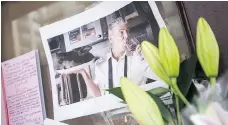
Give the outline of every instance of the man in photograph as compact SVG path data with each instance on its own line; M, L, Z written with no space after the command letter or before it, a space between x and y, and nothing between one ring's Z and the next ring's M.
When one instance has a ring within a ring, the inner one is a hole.
M146 84L147 79L149 78L153 80L160 80L149 68L147 63L142 56L139 45L138 46L134 52L135 53L129 55L128 47L127 43L129 42L129 37L127 23L121 19L117 19L110 25L109 26L109 40L111 44L111 48L109 53L103 58L98 59L95 63L95 77L94 81L89 75L84 69L77 71L76 72L80 73L83 77L85 81L85 82L92 92L95 97L101 96L108 93L105 89L120 87L120 79L123 75L129 79L139 86L145 84ZM165 83L161 82L160 82L163 87L168 87Z

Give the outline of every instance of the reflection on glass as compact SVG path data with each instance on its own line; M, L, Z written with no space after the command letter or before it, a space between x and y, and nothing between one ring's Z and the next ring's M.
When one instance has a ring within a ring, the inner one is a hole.
M47 2L46 5L44 1L38 5L37 6L35 1L35 3L31 2L22 2L22 4L17 4L17 5L13 2L12 1L12 6L10 8L14 6L14 5L18 8L23 7L27 5L31 5L33 6L27 9L28 10L32 11L27 14L17 18L11 22L12 28L12 35L13 39L11 44L9 46L9 42L4 42L10 47L11 47L10 50L12 50L12 46L14 50L15 51L6 51L12 53L9 55L17 56L25 53L30 51L34 49L38 49L39 51L41 61L41 65L46 65L47 61L43 46L40 35L39 28L41 27L55 22L72 16L82 12L85 11L86 8L90 8L94 6L93 3L96 3L92 1L74 1L64 2L66 1L58 2ZM55 43L51 43L54 48L59 48L59 46ZM35 8L40 5L44 5L44 6L36 10L35 9ZM20 12L18 12L18 16L19 15L23 14Z

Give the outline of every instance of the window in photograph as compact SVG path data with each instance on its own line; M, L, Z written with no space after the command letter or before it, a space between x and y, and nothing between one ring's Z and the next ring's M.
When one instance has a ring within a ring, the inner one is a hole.
M137 17L138 15L138 14L135 7L133 3L130 4L126 6L120 10L122 12L123 18L124 16L126 21L127 20L131 18Z
M83 39L86 39L91 36L95 36L96 35L95 26L94 22L92 22L86 25L82 26L82 29Z
M81 39L81 33L80 28L77 28L73 30L69 32L68 31L69 39L70 43L73 44L73 43L81 41L82 37Z
M59 49L60 48L60 44L58 44L58 42L54 40L55 41L52 41L49 43L50 49L54 51L55 50Z
M63 35L61 35L48 39L48 43L51 53L54 53L65 50L64 40Z

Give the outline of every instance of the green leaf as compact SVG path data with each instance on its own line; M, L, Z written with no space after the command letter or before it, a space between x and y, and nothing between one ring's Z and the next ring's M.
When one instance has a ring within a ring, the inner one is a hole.
M170 111L166 106L160 99L159 97L155 95L151 92L148 92L148 93L154 100L157 104L164 120L168 123L172 125L174 125L174 123L172 119L172 116Z
M167 93L168 92L170 92L170 89L161 87L157 88L155 88L148 91L146 92L151 93L152 93L157 96L159 97Z
M105 90L112 94L123 100L125 103L125 101L122 91L120 87L116 87L116 88L107 89Z
M145 92L149 93L153 93L155 95L159 97L167 93L167 92L171 92L170 91L168 88L158 87L160 88L155 88ZM120 87L115 87L117 88L106 89L106 91L107 91L121 99L125 102L125 100L122 92Z
M194 75L197 61L197 57L196 54L193 54L190 58L182 62L180 66L180 70L179 77L177 79L177 84L180 90L185 97L186 97L187 93L188 95L189 89L192 83L192 79ZM184 105L182 101L180 101L180 108L181 110L184 106Z

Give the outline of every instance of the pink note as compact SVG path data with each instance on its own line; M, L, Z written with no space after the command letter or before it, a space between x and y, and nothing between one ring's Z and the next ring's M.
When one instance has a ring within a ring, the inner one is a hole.
M1 125L9 125L8 120L8 114L6 105L6 101L4 93L5 92L3 88L2 86L1 96ZM2 85L3 87L4 82L3 79L1 79ZM2 77L3 77L2 73L1 76Z
M36 51L33 51L28 53L10 60L6 61L1 64L3 76L4 84L3 86L5 91L5 95L9 121L9 125L42 125L43 123L44 118L41 97L40 85L39 80L38 68L36 57Z

